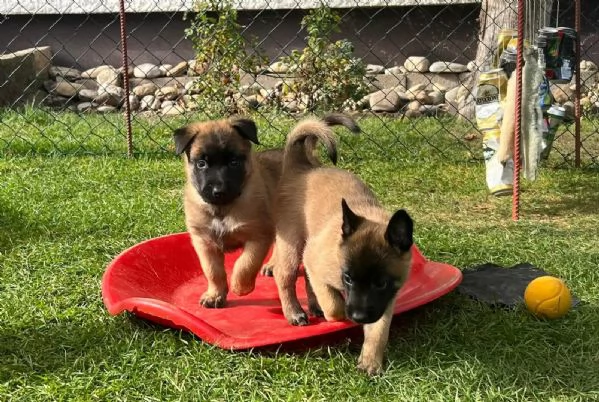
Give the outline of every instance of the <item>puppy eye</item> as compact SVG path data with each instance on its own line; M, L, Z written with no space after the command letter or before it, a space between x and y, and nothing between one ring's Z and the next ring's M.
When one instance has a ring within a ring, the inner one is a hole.
M380 278L378 278L371 284L373 288L377 290L381 290L385 289L388 285L388 281Z
M239 166L240 164L240 160L235 158L229 161L229 165L233 167Z
M207 167L208 165L207 161L203 159L199 159L201 160L196 161L196 167L200 169L203 169Z
M351 277L348 273L343 273L342 278L344 283L349 286L353 285L353 281Z

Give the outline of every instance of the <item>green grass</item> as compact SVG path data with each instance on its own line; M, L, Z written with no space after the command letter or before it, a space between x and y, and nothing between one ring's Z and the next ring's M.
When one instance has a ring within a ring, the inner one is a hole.
M10 143L0 164L0 400L107 400L198 400L247 401L251 400L494 401L599 401L599 290L599 247L597 240L599 185L598 171L543 168L536 182L523 181L521 222L511 222L511 199L487 196L482 162L467 162L469 147L478 152L479 147L461 143L431 122L392 124L383 131L381 119L363 119L366 135L354 138L342 132L341 166L356 172L373 187L388 208L406 207L415 220L417 242L425 256L464 268L488 261L506 265L527 261L563 278L585 303L561 320L545 322L534 319L522 309L511 311L495 310L454 293L400 317L392 328L385 375L370 379L354 370L361 344L349 342L294 353L232 352L217 349L186 333L166 329L124 316L110 317L101 302L100 281L106 265L119 251L151 237L184 230L181 191L183 180L181 161L165 152L127 159L119 155L125 149L117 129L94 118L83 120L71 114L58 117L64 122L42 121L48 115L33 113L43 131L68 150L77 151L75 137L64 130L77 127L84 131L92 121L98 150L109 150L118 155L61 157L30 154L26 141ZM146 149L168 147L169 132L165 122L144 123L157 138L138 145ZM265 146L281 143L288 120L278 121L276 128L258 119ZM36 131L24 125L14 135L39 141L41 149L52 150L52 143L40 139ZM460 138L470 130L465 125L452 122L451 133ZM0 132L6 140L6 114ZM18 127L18 116L12 115L11 127ZM146 129L137 121L136 130Z
M0 152L9 155L123 155L128 151L124 118L121 114L81 114L26 107L21 109L0 109ZM474 124L468 121L458 121L452 117L411 119L366 116L360 119L366 142L359 145L392 158L422 158L460 162L482 159L481 137ZM197 113L189 113L184 116L170 117L148 116L145 112L132 116L132 136L133 152L137 155L158 155L173 151L171 136L173 130L190 121L218 117ZM281 145L284 141L284 135L294 122L293 118L272 112L256 112L254 116L260 128L260 133L266 145ZM581 125L581 162L583 167L599 168L599 117L590 119L584 118ZM562 128L556 139L553 150L547 165L553 167L574 167L574 124Z

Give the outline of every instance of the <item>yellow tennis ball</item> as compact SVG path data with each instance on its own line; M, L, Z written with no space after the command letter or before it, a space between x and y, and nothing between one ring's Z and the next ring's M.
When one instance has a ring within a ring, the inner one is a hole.
M572 299L570 291L566 285L561 279L551 276L543 276L535 279L530 282L527 287L524 294L524 299L528 310L539 317L553 319L565 316L570 309L572 304Z

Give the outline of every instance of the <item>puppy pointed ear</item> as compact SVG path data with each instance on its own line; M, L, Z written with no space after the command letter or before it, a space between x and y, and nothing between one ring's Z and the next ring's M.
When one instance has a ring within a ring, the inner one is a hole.
M195 134L190 131L187 127L182 127L175 130L173 136L175 147L176 154L179 155L188 149L191 143L195 137Z
M342 237L346 238L353 234L357 229L364 219L353 212L348 206L346 201L342 197L342 212L343 216L342 231Z
M257 137L257 127L254 121L250 119L244 118L233 118L229 121L231 125L242 137L247 139L255 144L259 144L259 141Z
M413 221L405 210L401 209L401 210L396 211L389 221L385 234L385 238L389 245L402 252L408 251L413 243Z

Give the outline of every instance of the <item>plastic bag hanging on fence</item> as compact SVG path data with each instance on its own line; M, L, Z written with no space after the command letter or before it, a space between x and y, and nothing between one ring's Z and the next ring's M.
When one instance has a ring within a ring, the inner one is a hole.
M524 177L529 180L536 180L538 164L542 149L543 131L543 115L539 101L539 90L543 81L543 72L529 47L524 48L524 66L522 72L521 127L521 139L522 143L521 152ZM508 81L505 102L505 109L500 131L499 148L497 152L499 162L506 164L513 158L513 150L515 123L515 115L517 76L513 72Z
M478 128L483 134L483 154L485 162L486 176L486 183L491 194L498 196L512 194L513 164L511 160L503 164L498 158L497 152L500 146L501 123L504 117L504 108L503 103L507 90L507 74L500 68L480 73L475 98L476 102L475 109L476 120Z

